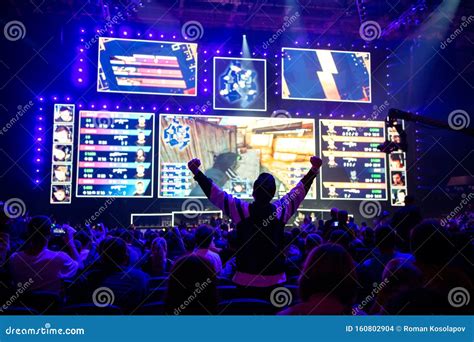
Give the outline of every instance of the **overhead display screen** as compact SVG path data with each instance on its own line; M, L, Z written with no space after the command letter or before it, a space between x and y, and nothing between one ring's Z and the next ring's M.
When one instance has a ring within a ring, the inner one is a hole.
M214 109L227 110L258 111L266 111L266 60L262 59L238 58L214 57Z
M79 125L77 171L76 197L153 197L153 188L154 113L146 113L116 112L104 111L80 111L79 118Z
M160 119L159 146L159 197L204 197L204 194L187 168L187 162L193 158L201 158L203 172L218 185L229 193L242 198L251 198L253 183L261 172L270 172L275 176L277 183L277 195L283 195L299 182L310 167L309 158L315 154L315 138L314 119L237 117L161 114ZM315 199L316 193L314 185L307 197Z
M378 150L377 146L385 142L385 123L381 121L331 120L321 119L320 124L320 154L323 159L323 165L321 169L321 198L335 200L362 200L366 199L387 200L387 181L386 154Z
M197 82L197 44L139 40L100 37L99 42L98 73L97 90L103 92L136 93L142 94L196 96Z
M293 100L309 100L371 103L371 80L370 53L366 52L336 51L330 50L308 49L283 48L282 67L282 98Z

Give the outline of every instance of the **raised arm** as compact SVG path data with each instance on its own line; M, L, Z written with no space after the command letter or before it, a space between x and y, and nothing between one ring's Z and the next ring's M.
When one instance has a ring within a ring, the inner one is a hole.
M285 224L293 216L304 199L309 191L314 180L318 174L320 168L322 164L322 160L318 157L314 156L310 158L310 160L312 167L308 172L295 187L279 200L274 203L277 207L278 213L278 218L282 220Z
M221 189L209 178L202 173L199 169L201 163L199 159L193 159L188 162L188 167L194 175L194 178L202 189L204 193L211 202L220 209L236 223L239 222L249 215L248 203L232 196Z

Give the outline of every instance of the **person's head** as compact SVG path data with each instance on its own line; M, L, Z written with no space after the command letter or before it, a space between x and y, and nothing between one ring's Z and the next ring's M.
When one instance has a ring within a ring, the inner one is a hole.
M139 158L143 158L144 156L144 150L142 149L138 149L136 153L138 159Z
M138 125L141 127L145 127L146 121L145 117L144 116L140 116L138 120Z
M332 208L330 211L330 215L332 219L337 219L338 217L338 208Z
M336 244L324 244L312 250L306 259L302 273L299 279L299 290L302 301L308 301L313 295L318 294L325 296L331 296L336 298L344 305L349 308L353 303L357 288L354 261L348 252L342 247Z
M339 210L338 213L337 217L340 225L344 225L347 224L348 220L348 212L345 210Z
M189 254L178 259L173 265L168 282L168 289L165 298L165 310L167 314L172 314L176 315L185 314L212 314L216 313L217 307L217 300L216 277L212 265L204 258L194 254Z
M67 199L67 194L65 188L61 186L53 186L53 200L56 202L61 202Z
M84 231L80 231L75 235L75 239L81 243L82 249L89 249L92 241L90 235Z
M55 129L54 136L55 140L61 143L66 143L70 142L70 130L65 126L59 126Z
M59 111L60 119L63 121L68 122L72 121L72 112L70 108L71 107L62 106Z
M399 172L394 172L392 175L392 184L395 185L401 185L402 183L402 174Z
M346 250L350 250L350 245L352 241L353 240L351 235L346 231L341 229L336 229L331 232L328 241L334 244L338 244L345 248Z
M67 179L68 173L68 167L64 165L59 165L54 167L54 177L59 181L64 181Z
M306 253L308 253L316 247L317 247L323 243L323 240L321 236L313 233L314 234L308 234L305 240L305 249Z
M269 203L273 198L276 192L276 187L275 178L271 174L267 173L261 173L254 183L253 188L253 196L256 202L263 203Z
M406 197L406 191L402 189L401 189L397 191L397 201L400 203L405 203Z
M143 164L138 164L140 165L137 165L136 169L137 175L144 175L145 168Z
M146 137L145 133L143 131L139 131L137 137L138 142L144 142Z
M145 191L144 183L140 181L135 184L135 192L140 195L144 193Z
M107 268L111 269L115 269L119 267L128 265L129 259L129 253L128 248L126 243L123 239L116 237L108 237L103 240L99 245L99 251L100 263Z
M52 224L50 219L46 216L36 216L31 219L28 223L27 228L27 241L29 241L32 247L37 248L42 248L46 247L51 233L51 228Z
M208 226L206 225L200 225L196 230L195 234L195 238L196 248L201 249L208 249L210 246L213 240L214 234L213 230Z
M151 246L151 255L155 257L159 257L165 259L167 255L167 244L165 239L161 237L157 237L152 241Z
M60 148L55 146L53 149L53 153L55 160L60 161L64 161L66 157L66 152L64 151Z
M415 257L417 264L420 263L428 265L444 265L449 262L453 255L453 244L447 231L441 226L437 220L429 219L431 220L425 220L412 229L410 237L410 244L411 250Z
M395 232L390 226L386 225L379 225L375 230L375 243L378 248L382 251L390 251L394 249L396 244L396 236Z

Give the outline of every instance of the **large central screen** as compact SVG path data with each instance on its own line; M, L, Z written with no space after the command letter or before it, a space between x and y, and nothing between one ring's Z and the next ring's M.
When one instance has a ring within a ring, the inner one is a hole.
M371 102L370 57L370 53L366 52L335 51L329 50L283 48L282 75L282 98L293 100L310 100L352 102Z
M253 182L261 172L270 172L276 177L278 195L284 194L297 184L310 167L309 159L315 152L315 132L313 119L302 119L212 116L161 114L160 119L159 148L159 197L204 197L203 193L187 168L187 162L193 158L201 158L203 172L218 185L229 193L242 198L251 198ZM307 197L314 200L316 193L314 185Z
M147 94L182 95L195 96L197 87L197 44L123 39L101 37L99 41L98 76L97 90L104 92L136 93Z
M80 111L79 123L77 175L76 197L153 197L153 191L154 113L146 113L117 112L101 111Z

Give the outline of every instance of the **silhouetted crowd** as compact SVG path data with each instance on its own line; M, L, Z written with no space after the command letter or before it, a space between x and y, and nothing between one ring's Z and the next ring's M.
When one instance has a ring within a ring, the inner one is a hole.
M251 240L241 241L234 226L219 218L197 227L183 225L162 229L108 228L102 224L91 226L53 224L47 216L10 219L2 214L0 238L0 312L4 314L278 314L286 315L305 314L357 315L438 314L472 314L472 303L468 300L473 289L474 233L474 212L469 209L449 220L424 219L412 198L408 197L406 206L391 215L385 212L370 222L357 223L345 210L332 209L328 220L315 220L307 216L299 226L285 229L278 256L284 263L284 278L269 286L245 286L235 280L239 254Z

